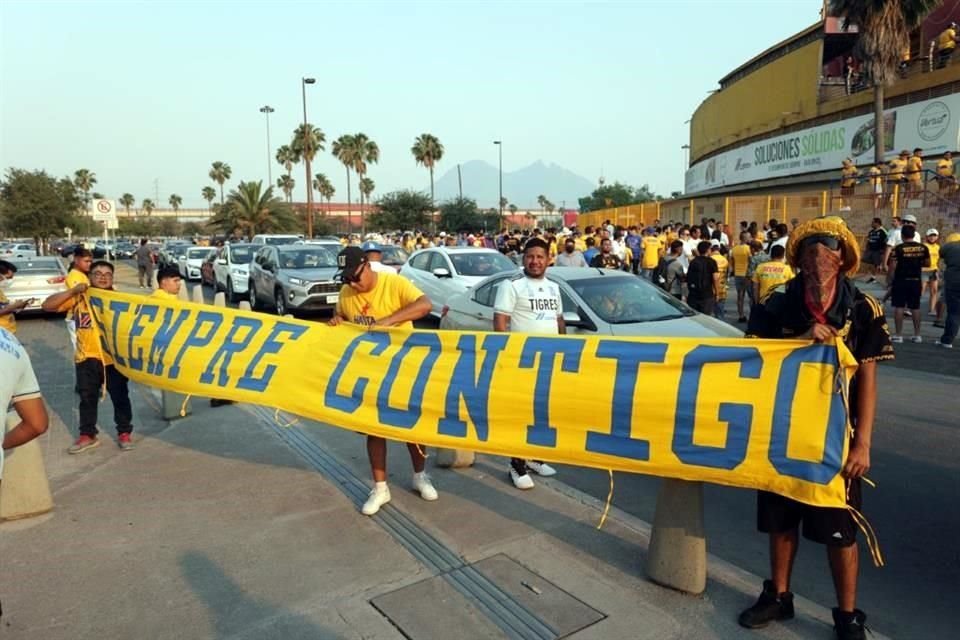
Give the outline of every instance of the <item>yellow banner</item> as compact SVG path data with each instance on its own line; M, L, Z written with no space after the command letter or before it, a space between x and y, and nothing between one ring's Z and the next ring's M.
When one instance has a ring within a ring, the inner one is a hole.
M91 289L90 298L105 350L131 380L167 390L266 405L333 425L401 441L773 491L813 505L844 506L844 484L839 472L847 452L846 389L857 363L841 343L825 345L786 340L583 337L437 331L371 330L348 323L337 327L268 315Z

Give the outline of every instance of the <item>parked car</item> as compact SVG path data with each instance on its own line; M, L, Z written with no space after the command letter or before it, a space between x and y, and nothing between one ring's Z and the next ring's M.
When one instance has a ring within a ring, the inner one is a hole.
M201 274L200 270L204 260L216 249L209 247L200 247L189 245L185 245L185 250L182 255L178 255L178 268L181 274L181 278L187 281L201 279Z
M718 319L697 312L648 281L619 270L567 267L550 267L545 276L560 286L564 321L570 334L633 336L706 337L742 337L742 332ZM442 310L440 329L492 331L494 308L498 288L519 271L498 274L486 279L471 289L453 296Z
M302 236L291 234L257 234L252 238L251 243L257 245L270 245L277 246L297 243L302 241Z
M21 300L33 300L23 311L40 311L43 300L49 296L66 290L65 280L67 272L61 260L52 256L48 257L20 258L13 258L8 260L17 267L17 271L9 286L5 291L7 298L12 302L17 302Z
M409 255L403 248L395 245L381 245L381 262L386 265L393 267L399 273L403 265L407 262Z
M179 268L179 260L181 256L185 256L188 248L193 247L192 244L181 241L175 241L164 244L159 253L158 264L160 269L169 266L175 266Z
M115 244L114 255L116 259L131 259L135 254L137 248L133 243L122 241Z
M455 295L468 290L487 277L502 272L516 272L516 265L506 257L495 250L482 248L464 247L438 247L425 249L413 253L399 271L400 275L409 279L430 298L432 305L431 313L436 317L440 317L444 305Z
M307 244L292 245L263 245L257 251L249 267L248 296L252 308L259 309L264 301L270 301L272 308L279 315L300 311L328 310L334 308L338 299L341 284L333 279L337 269L337 254L325 247Z
M247 293L249 278L249 267L254 255L259 247L252 244L227 244L220 248L213 263L213 284L215 291L225 291L227 299L232 302L236 302Z
M8 260L12 258L32 258L37 257L36 247L30 243L25 243L16 242L6 245L0 252L0 256Z

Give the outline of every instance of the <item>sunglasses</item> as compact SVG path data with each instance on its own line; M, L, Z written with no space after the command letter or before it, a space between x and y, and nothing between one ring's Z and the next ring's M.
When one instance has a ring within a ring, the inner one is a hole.
M836 250L840 248L841 244L840 239L834 236L822 235L818 235L804 239L800 248L803 250L809 247L817 244L821 244L831 250Z
M364 269L368 263L365 259L356 270L351 274L344 274L341 276L341 280L344 284L348 284L355 283L359 282Z

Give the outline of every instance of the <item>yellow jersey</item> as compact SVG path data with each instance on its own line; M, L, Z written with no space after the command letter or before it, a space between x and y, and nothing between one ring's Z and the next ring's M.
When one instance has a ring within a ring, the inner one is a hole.
M729 265L726 257L719 253L717 253L710 256L717 264L720 277L719 282L718 298L722 300L726 298L728 287L727 282L727 277Z
M940 245L937 243L930 243L924 242L923 244L927 247L930 257L930 266L922 269L923 272L933 272L937 270L939 265L939 261Z
M955 40L956 38L956 31L952 28L949 27L940 33L937 39L937 46L938 50L951 50L955 48L956 44Z
M179 300L178 296L170 293L158 288L151 293L149 297L172 300Z
M642 268L647 269L655 269L658 265L660 256L663 249L663 245L659 238L655 236L644 236L642 243L643 250L642 263Z
M937 162L937 174L942 177L952 177L954 174L954 165L952 160L942 159Z
M899 158L894 158L889 163L888 181L898 181L902 179L904 172L907 168L907 161Z
M758 265L754 273L753 281L759 285L759 294L758 298L759 302L764 302L766 298L773 289L779 285L789 281L793 278L795 274L790 266L784 262L778 261L770 261Z
M852 164L850 166L841 168L842 179L841 186L846 187L854 187L856 183L856 179L859 173L858 168Z
M402 276L376 272L376 283L371 291L360 293L348 285L344 285L341 289L336 307L336 313L351 322L367 326L372 325L374 321L383 319L415 301L425 294L408 280ZM395 326L413 329L412 320Z
M911 156L907 162L907 166L908 178L912 181L919 182L922 178L922 168L923 162L922 158L915 156Z
M745 277L748 269L750 257L752 253L748 244L738 244L731 250L731 258L733 262L733 272L735 277Z
M99 330L90 310L86 293L68 299L56 311L67 312L72 320L75 329L76 337L75 362L79 363L92 358L100 360L106 366L113 365L113 359L103 347ZM69 290L80 283L90 284L87 275L76 269L72 269L66 279L66 285Z
M0 316L0 327L5 329L12 333L16 333L16 321L15 314L9 313L4 315ZM0 291L0 309L2 309L9 305L9 301L1 289Z

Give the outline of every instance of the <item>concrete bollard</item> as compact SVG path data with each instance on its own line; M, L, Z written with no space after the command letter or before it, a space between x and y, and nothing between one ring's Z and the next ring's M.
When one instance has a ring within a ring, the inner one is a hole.
M192 413L190 403L187 399L186 395L166 390L161 390L161 411L163 419L169 421L176 420ZM178 292L178 299L185 302L190 302L190 297L188 290L187 292L188 285L182 284ZM181 415L181 409L184 409L184 415Z
M192 302L199 304L204 304L205 302L203 292L202 285L198 285L193 288L192 293Z
M457 449L438 448L434 459L436 467L453 468L459 468L473 466L475 459L475 455L473 451Z
M52 510L53 502L40 446L36 439L26 444L6 452L2 482L0 482L0 521L28 518L46 513ZM6 414L5 431L13 429L21 421L16 413Z
M214 306L219 307L226 307L226 298L224 292L216 292L214 296Z
M703 483L669 479L663 479L658 497L645 570L651 580L661 585L692 594L701 594L706 588L706 545L703 509Z
M252 309L249 300L241 300L238 304L238 310L243 311L252 311Z
M186 284L182 283L180 288L178 292L178 299L185 302L190 302L190 296L188 291L188 287Z

